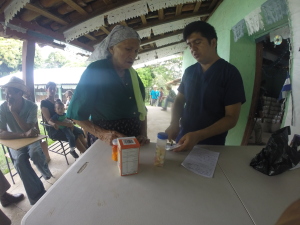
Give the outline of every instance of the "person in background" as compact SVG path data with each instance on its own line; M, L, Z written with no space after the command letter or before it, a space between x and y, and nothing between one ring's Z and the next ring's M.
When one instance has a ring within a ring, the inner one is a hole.
M155 106L157 105L157 101L160 95L159 96L160 92L157 90L157 86L155 85L154 85L152 90L150 92L151 106Z
M239 117L241 106L245 101L245 96L242 78L238 70L232 65L219 57L217 53L217 35L213 26L203 21L196 21L189 24L184 28L183 37L190 49L191 53L197 62L185 70L173 107L170 126L166 130L169 138L177 141L180 146L172 151L191 150L196 144L217 145L224 145L228 130L235 126Z
M0 107L0 139L15 139L36 137L39 133L35 126L37 122L37 105L34 103L23 98L23 93L26 92L26 87L23 80L13 76L8 83L2 87L5 88L6 100ZM41 173L45 180L51 179L52 175L48 167L45 156L42 150L40 142L38 141L27 146L17 150L9 148L13 161L14 165L22 181L31 205L34 205L43 195L46 192L42 182L33 169L29 161L30 158Z
M68 123L72 125L71 127L63 126L58 126L58 127L65 135L68 140L70 148L70 153L74 158L78 158L79 157L75 150L76 143L75 136L73 133L74 126L71 120L67 119L66 116L64 105L61 101L60 99L56 99L55 104L55 110L56 114L53 115L50 120L51 120L51 122L55 123L58 121Z
M161 107L162 105L162 103L164 99L164 91L163 93L164 90L162 86L159 91L160 92L158 102L158 106Z
M2 206L5 207L6 207L14 203L17 203L24 199L24 195L21 193L15 194L11 194L7 193L7 191L11 186L3 174L1 170L0 171L0 201ZM0 210L0 224L3 225L9 225L11 224L11 220Z
M67 90L65 93L65 96L67 100L66 101L65 105L65 109L68 109L68 107L70 103L71 99L73 95L73 92L71 90Z
M169 92L167 98L166 98L164 106L161 110L163 111L167 111L167 109L169 102L173 102L172 103L174 102L176 97L176 93L175 93L173 89L172 91L171 85L170 87L168 84L167 89Z
M89 140L91 140L91 144L98 138L108 144L112 145L112 140L119 137L130 136L135 136L141 145L147 144L150 141L147 136L147 113L145 105L145 89L143 84L137 73L132 67L138 53L140 46L140 39L138 33L128 26L116 25L110 33L96 48L90 58L94 62L89 65L82 75L70 103L67 113L67 117L72 119L86 131L89 132Z
M51 139L59 140L68 142L68 140L66 136L63 131L59 129L59 126L74 127L72 131L74 135L76 140L75 145L76 143L76 148L81 152L79 153L83 153L86 151L87 145L87 144L84 137L83 131L79 128L68 122L64 122L58 121L55 122L51 121L52 116L56 115L55 110L55 100L54 100L56 92L56 84L53 82L48 82L46 85L47 97L46 99L41 101L41 109L43 120L45 123L50 125L51 126L46 126L46 129L48 134Z

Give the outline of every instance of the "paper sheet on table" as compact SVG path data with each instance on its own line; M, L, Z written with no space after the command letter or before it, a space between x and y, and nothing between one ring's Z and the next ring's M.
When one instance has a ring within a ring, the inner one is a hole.
M195 146L189 154L182 163L181 165L185 167L187 169L199 175L201 175L205 177L212 178L215 170L219 155L219 152L215 152L202 148Z

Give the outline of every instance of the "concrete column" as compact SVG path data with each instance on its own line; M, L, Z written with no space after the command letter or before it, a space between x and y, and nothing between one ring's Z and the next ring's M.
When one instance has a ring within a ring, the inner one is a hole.
M35 102L34 80L34 74L33 76L34 71L34 67L35 47L35 42L31 41L23 41L22 58L22 64L23 80L24 80L28 90L28 93L24 93L24 97Z
M62 86L61 84L58 88L57 86L58 90L58 98L62 101L63 100L62 97Z

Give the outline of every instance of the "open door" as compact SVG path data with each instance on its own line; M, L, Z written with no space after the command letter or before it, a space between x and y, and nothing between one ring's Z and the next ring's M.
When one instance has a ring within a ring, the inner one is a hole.
M264 145L272 133L280 128L285 108L284 101L278 101L279 96L289 70L290 50L290 44L288 39L281 39L280 43L273 41L275 39L270 40L270 35L265 36L260 38L261 41L256 44L256 69L251 106L244 135L241 145L254 144ZM258 104L262 105L261 108L262 119L258 118ZM255 135L256 132L261 134L262 139L258 137L258 140L254 140Z
M263 53L263 44L264 43L260 42L256 44L256 68L254 85L253 89L253 93L251 103L250 114L249 112L248 120L241 145L247 145L250 137L253 130L254 124L255 123L254 118L257 103L259 95L260 86L262 78L262 73Z

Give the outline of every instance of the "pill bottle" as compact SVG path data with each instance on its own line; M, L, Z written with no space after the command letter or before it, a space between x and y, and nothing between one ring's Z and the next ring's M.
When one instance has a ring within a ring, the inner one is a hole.
M117 139L113 139L112 144L112 160L117 161L118 161L118 143Z
M154 165L160 167L162 167L164 164L166 151L166 147L168 136L167 134L163 132L159 132L157 135L156 149L155 154Z

